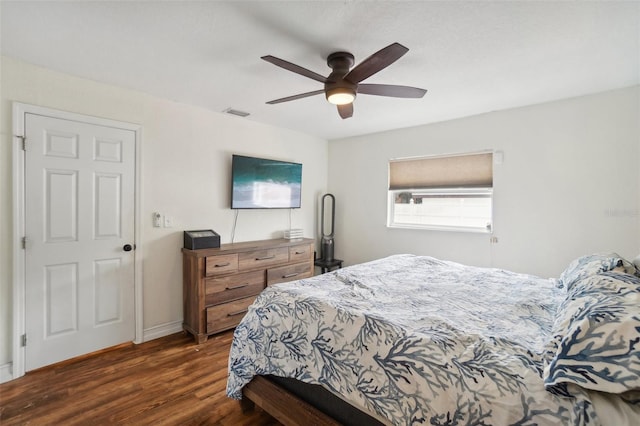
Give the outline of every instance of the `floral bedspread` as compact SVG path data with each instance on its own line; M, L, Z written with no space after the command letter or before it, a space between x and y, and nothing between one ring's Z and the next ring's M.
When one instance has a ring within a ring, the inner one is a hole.
M235 331L229 359L228 396L238 399L242 397L241 390L255 375L276 375L321 385L357 407L390 424L476 425L521 425L600 424L586 393L568 397L550 393L544 388L545 347L550 340L556 310L567 292L556 281L497 269L473 267L422 256L395 255L387 258L349 267L325 274L268 288L259 296Z

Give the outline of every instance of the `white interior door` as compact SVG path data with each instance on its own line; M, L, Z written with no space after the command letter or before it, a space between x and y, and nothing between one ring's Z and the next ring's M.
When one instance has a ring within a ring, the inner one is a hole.
M135 131L27 113L25 117L26 152L25 157L25 222L26 240L25 263L25 322L26 340L25 367L26 371L132 340L135 336L134 285Z

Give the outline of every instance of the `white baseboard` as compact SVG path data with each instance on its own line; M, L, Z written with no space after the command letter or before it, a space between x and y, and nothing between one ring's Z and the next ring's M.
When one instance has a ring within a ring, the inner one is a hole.
M3 365L0 365L0 383L4 383L13 380L12 367L12 363L10 362Z
M173 334L181 332L183 330L182 325L182 320L176 321L156 326L143 330L143 342L145 342Z

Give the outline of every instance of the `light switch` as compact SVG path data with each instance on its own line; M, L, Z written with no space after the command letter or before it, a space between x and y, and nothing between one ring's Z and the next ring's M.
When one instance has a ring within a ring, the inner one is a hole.
M165 228L169 228L173 227L173 219L171 216L165 215L164 218L164 226Z

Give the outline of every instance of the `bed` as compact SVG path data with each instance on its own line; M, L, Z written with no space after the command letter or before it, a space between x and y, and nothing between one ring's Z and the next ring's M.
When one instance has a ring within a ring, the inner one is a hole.
M558 425L640 424L640 274L634 265L614 253L584 256L571 263L558 279L548 279L496 269L474 267L424 256L396 255L306 279L265 288L235 330L229 358L227 396L244 400L245 407L253 402L274 413L284 424L394 424ZM330 402L319 403L308 398L319 395ZM339 416L352 411L366 417Z

